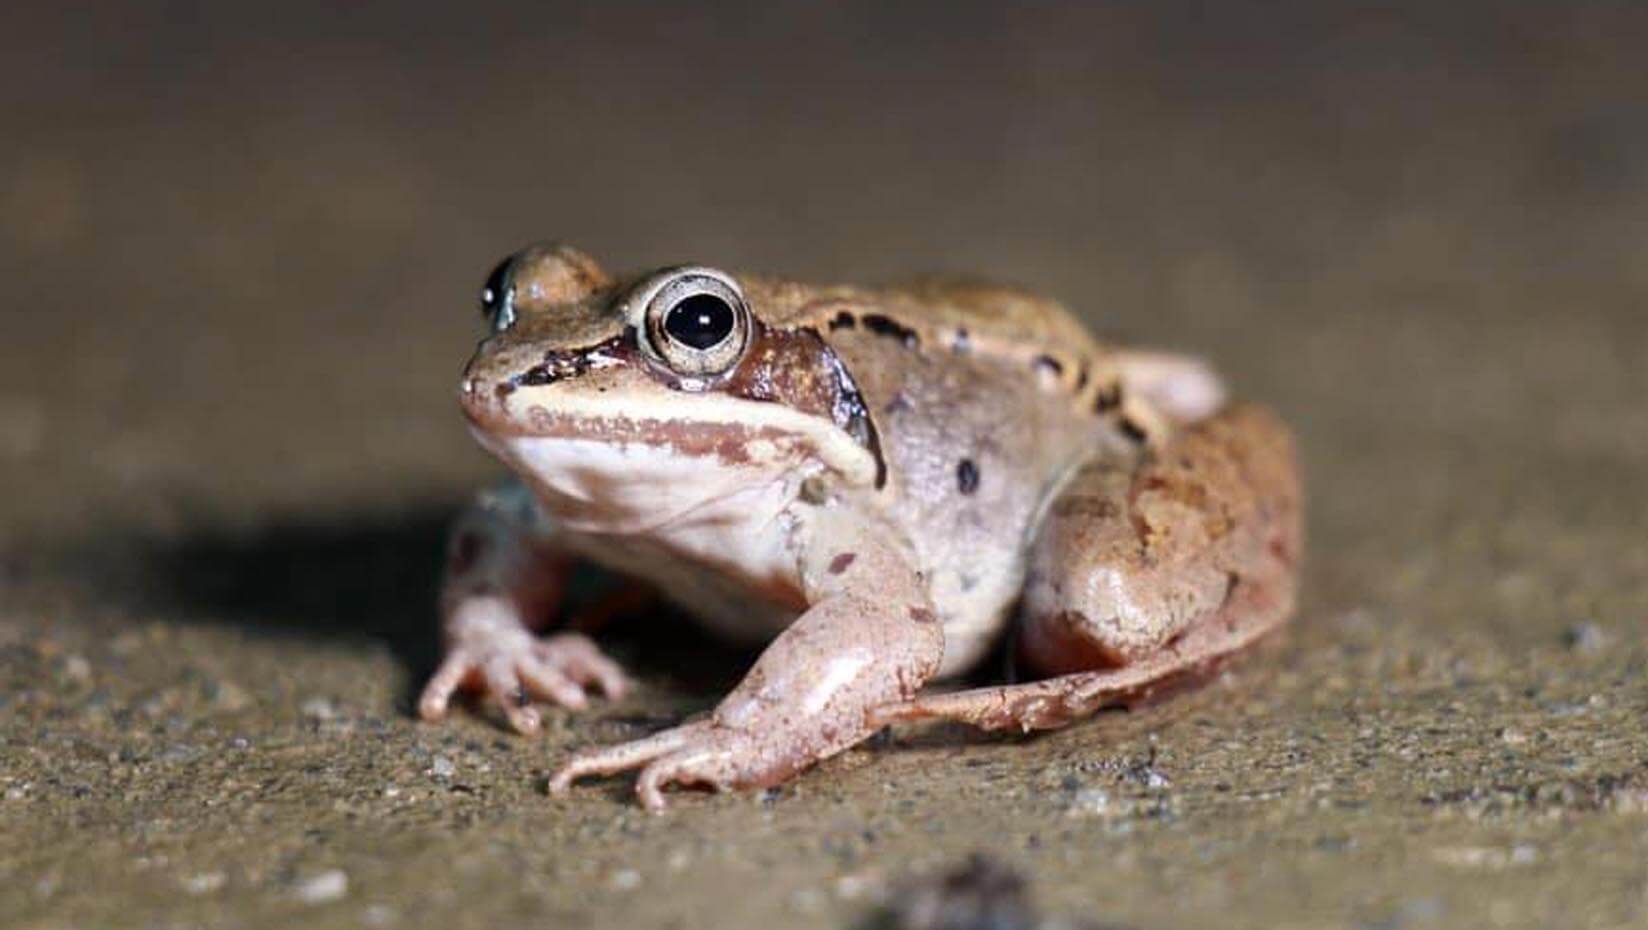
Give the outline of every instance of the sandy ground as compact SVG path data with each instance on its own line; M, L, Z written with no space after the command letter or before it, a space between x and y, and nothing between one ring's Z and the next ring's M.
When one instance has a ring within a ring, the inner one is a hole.
M1648 322L1647 16L1624 5L1456 4L1447 12L1331 10L1321 4L1169 3L1138 9L729 6L704 16L634 5L429 12L404 4L238 14L216 5L9 16L0 54L0 925L7 927L862 927L901 884L985 850L1027 878L1044 912L1129 928L1648 926ZM685 794L665 817L640 812L622 779L547 798L543 777L573 747L640 734L710 706L744 662L671 621L643 617L616 632L615 651L644 672L639 696L579 717L552 712L543 738L517 739L477 713L422 726L407 707L433 656L432 597L443 525L467 491L496 473L461 430L451 390L478 328L472 295L496 258L541 236L575 241L617 268L693 259L822 279L876 280L933 268L998 275L1049 290L1107 334L1203 352L1297 425L1310 474L1310 562L1302 612L1288 635L1200 692L1032 739L981 738L959 730L901 732L760 796Z

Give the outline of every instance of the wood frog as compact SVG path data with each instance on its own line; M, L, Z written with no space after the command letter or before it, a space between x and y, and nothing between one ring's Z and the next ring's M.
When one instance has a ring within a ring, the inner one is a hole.
M932 279L897 287L814 286L693 264L615 278L573 248L538 244L506 260L487 280L482 301L489 329L462 375L459 399L476 440L510 467L518 480L482 494L453 530L441 606L446 654L419 700L423 717L439 718L459 688L496 702L519 732L539 730L538 701L581 710L596 692L615 699L630 687L623 672L584 634L554 631L568 574L584 559L647 583L725 637L769 643L741 683L708 715L629 743L578 752L550 781L562 793L577 779L637 769L640 802L660 810L668 786L770 787L896 722L947 718L989 729L1055 728L1108 705L1138 701L1166 682L1203 672L1285 622L1293 608L1301 544L1301 496L1290 431L1264 408L1227 402L1221 379L1197 358L1101 344L1056 302L999 284ZM968 669L1005 636L1026 681L935 693L923 687Z

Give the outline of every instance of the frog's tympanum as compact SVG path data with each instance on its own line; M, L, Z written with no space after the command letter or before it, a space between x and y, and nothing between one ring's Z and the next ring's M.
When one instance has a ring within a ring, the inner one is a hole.
M501 264L482 292L490 330L462 375L460 401L476 438L514 471L519 481L484 493L454 529L442 602L446 656L420 698L424 717L441 717L459 687L496 702L518 731L541 727L535 700L584 709L595 691L615 699L628 689L624 673L583 634L553 631L568 574L584 559L644 582L724 636L770 643L738 686L708 715L631 742L579 752L549 782L560 793L580 778L637 769L640 801L658 810L666 785L771 786L899 721L950 719L989 729L1055 728L1105 706L1139 701L1166 682L1205 672L1285 621L1293 606L1301 544L1299 483L1289 430L1265 409L1227 402L1220 379L1197 359L1101 344L1056 303L1006 286L935 279L889 288L816 286L692 265L617 279L570 247L531 247ZM966 670L1006 635L1022 680L975 690L923 692L925 685Z

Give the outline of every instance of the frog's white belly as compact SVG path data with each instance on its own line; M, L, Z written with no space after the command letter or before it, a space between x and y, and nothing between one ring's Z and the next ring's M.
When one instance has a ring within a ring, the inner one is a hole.
M772 468L685 458L664 447L561 438L519 437L483 440L527 478L543 516L568 548L613 571L644 579L718 635L735 642L759 645L784 630L803 610L798 552L807 534L807 505L797 506L797 487L809 472L796 468ZM1022 554L1009 542L992 541L981 549L964 581L950 564L924 566L935 608L946 631L947 648L940 674L947 676L966 670L990 648L1005 623L1022 581Z
M644 579L727 638L755 643L769 639L793 620L802 604L795 541L801 518L790 508L803 474L792 468L777 469L684 457L663 446L556 438L520 437L498 441L493 448L519 464L547 521L570 549L614 571Z

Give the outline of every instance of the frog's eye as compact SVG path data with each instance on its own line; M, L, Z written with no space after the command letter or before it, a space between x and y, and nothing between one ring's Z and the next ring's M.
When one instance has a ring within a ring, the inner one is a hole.
M480 294L480 310L487 320L493 333L503 332L512 326L516 317L515 302L516 288L513 272L517 256L511 256L498 264L487 277Z
M750 316L741 293L731 277L709 269L682 269L663 279L645 305L645 328L649 352L678 374L691 377L713 376L729 370L743 354L750 328Z

